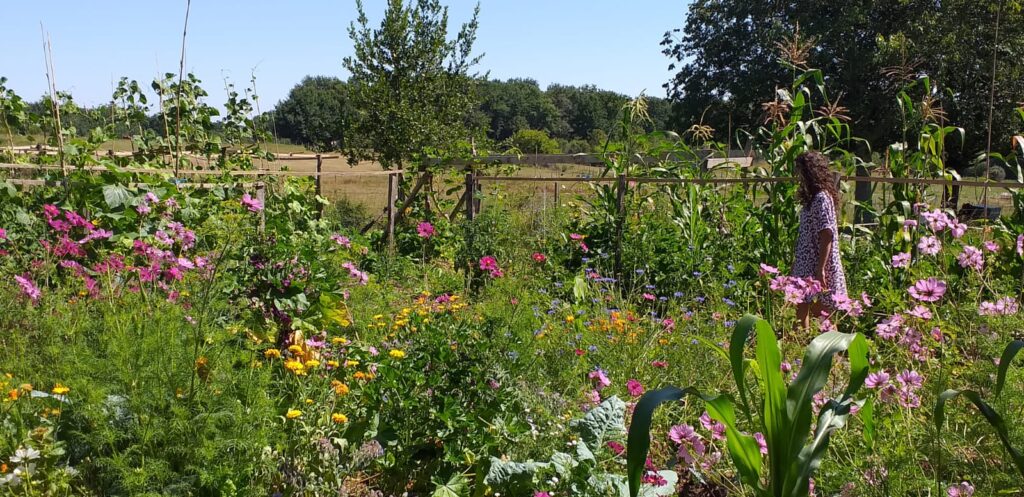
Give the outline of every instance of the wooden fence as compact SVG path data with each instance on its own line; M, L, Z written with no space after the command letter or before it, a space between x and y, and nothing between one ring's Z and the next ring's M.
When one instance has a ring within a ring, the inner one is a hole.
M793 177L691 178L664 178L637 176L572 177L508 176L482 174L478 169L491 165L528 165L537 167L570 164L595 166L604 164L605 157L598 154L495 156L482 157L467 161L433 162L434 165L446 165L465 172L463 191L454 209L447 216L450 220L461 215L472 221L481 210L481 184L488 182L509 182L550 183L555 185L556 205L559 183L587 184L616 183L619 223L615 235L621 241L625 211L625 194L633 184L743 184L747 185L795 181ZM317 196L323 194L322 179L329 177L387 176L386 207L363 228L364 233L383 220L385 235L390 246L394 240L394 227L423 188L433 180L433 173L427 170L337 171L322 171L323 159L338 156L319 155L293 156L285 160L316 160L315 171L247 170L222 171L214 170L180 170L177 174L181 177L213 177L228 176L246 180L238 183L254 186L259 194L268 178L289 177L314 177ZM945 187L972 187L1016 190L1024 188L1024 182L958 181L938 179L895 178L868 176L842 176L839 180L873 184L896 184L929 185ZM16 164L0 164L0 171L23 171L28 174L62 171L60 166ZM173 176L171 169L119 167L117 172ZM10 183L30 186L63 184L58 180L22 179L9 179ZM399 184L405 174L417 175L412 187L404 197L399 197ZM219 184L204 182L183 182L176 185L185 188L210 188ZM109 171L106 167L91 166L77 169L99 173ZM637 157L637 163L667 159ZM621 254L616 251L616 268L621 264Z

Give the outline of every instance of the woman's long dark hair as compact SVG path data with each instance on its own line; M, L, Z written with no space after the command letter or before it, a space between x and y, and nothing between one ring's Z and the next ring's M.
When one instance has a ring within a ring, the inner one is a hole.
M796 171L799 178L798 198L805 208L809 208L815 196L822 191L826 192L831 198L837 211L839 210L839 194L836 178L830 167L830 161L825 155L815 151L808 151L797 156L795 160Z

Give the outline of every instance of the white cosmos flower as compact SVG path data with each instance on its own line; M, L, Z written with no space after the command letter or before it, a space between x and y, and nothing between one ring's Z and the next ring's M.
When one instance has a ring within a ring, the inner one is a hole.
M17 464L18 463L31 461L40 458L40 452L34 448L28 447L30 448L20 448L16 450L15 455L11 456L10 461Z

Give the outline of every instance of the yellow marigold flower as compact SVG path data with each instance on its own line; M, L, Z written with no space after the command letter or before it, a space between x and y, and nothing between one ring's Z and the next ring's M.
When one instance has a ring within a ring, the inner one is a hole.
M351 321L347 319L341 319L339 323L341 327L346 328L351 326Z
M286 418L289 419L295 419L301 417L303 413L299 410L295 409L289 409L286 413Z
M349 359L351 360L346 360L345 365L345 367L354 367L359 366L360 362L358 361L353 360Z
M303 374L306 367L301 362L296 360L291 359L284 362L284 367L289 370L298 375Z
M348 422L348 419L346 415L338 413L333 413L335 414L332 414L331 418L334 423L341 424Z
M394 349L389 352L390 357L397 359L401 359L405 357L406 355L404 351Z
M335 393L340 396L346 395L350 392L350 388L346 384L339 382L336 384L331 383L334 388Z
M327 362L327 366L331 368L337 368L341 365L338 361L334 360L328 360Z
M57 383L52 389L52 393L56 395L63 395L67 394L71 389L66 386L62 385L61 383Z
M20 385L20 389L26 392L32 392L33 390L33 385L28 383L25 383Z
M314 400L312 399L307 398L306 400L305 398L305 403L308 405L310 405L314 403Z
M385 319L383 318L385 317L381 314L378 314L373 316L373 320L378 321Z
M345 345L349 343L348 339L344 337L336 337L332 338L332 343L338 345Z
M288 347L288 351L293 354L297 355L302 354L303 350L301 346L297 345L292 345Z
M569 315L565 317L565 321L568 323L573 323L575 320L575 316L573 315Z
M282 357L281 356L281 351L275 348L270 348L272 349L268 349L264 352L264 356L269 359L273 359Z
M312 359L310 359L305 362L304 366L308 369L312 369L317 367L320 365L320 361Z

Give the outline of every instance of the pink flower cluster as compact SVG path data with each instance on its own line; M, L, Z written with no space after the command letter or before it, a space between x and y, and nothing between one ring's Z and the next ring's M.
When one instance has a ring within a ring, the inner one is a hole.
M871 307L871 299L863 292L860 299L851 299L848 295L837 293L833 294L833 300L838 310L842 311L853 317L858 317L863 315L865 307Z
M978 314L984 316L1010 315L1015 314L1019 311L1019 304L1015 298L1011 297L1003 297L994 302L984 301L979 305Z
M161 203L158 196L152 192L147 192L143 197L141 201L136 205L135 210L141 215L145 216L151 213L154 208L158 208L162 205L165 209L162 215L169 218L174 208L178 207L177 201L173 198L167 198Z
M687 466L693 466L697 461L697 459L703 457L707 449L703 439L696 431L693 427L687 424L671 426L667 436L677 447L677 456L685 462Z
M629 379L626 384L627 390L630 395L634 397L638 397L644 394L644 387L638 380L634 379Z
M579 247L581 251L585 253L589 252L589 248L584 241L587 236L575 233L570 233L569 237L572 241L577 242Z
M49 227L56 237L55 244L45 239L39 242L57 258L71 257L78 258L85 257L86 253L82 246L94 240L108 239L114 234L107 230L98 229L81 215L73 211L63 211L54 205L48 204L43 207L44 217Z
M351 247L351 242L348 237L337 234L334 234L329 238L337 244L345 248L350 249Z
M865 382L865 386L870 389L878 389L880 393L880 400L884 402L898 402L903 408L916 408L920 406L921 399L917 392L923 386L924 377L912 370L904 370L898 374L893 383L890 373L883 371L869 374Z
M493 278L499 278L505 275L498 265L497 260L492 256L484 256L479 261L479 269L486 272Z
M937 209L929 212L923 212L921 215L928 224L929 227L933 232L938 233L948 228L954 238L959 238L963 236L966 231L967 227L953 216Z
M21 288L22 292L30 299L33 305L37 304L39 299L41 298L41 292L39 289L31 279L27 273L24 275L18 275L14 276L14 279Z
M352 262L347 262L342 264L343 268L348 270L351 277L357 281L361 285L366 285L368 282L369 274L363 271L359 270L357 266Z
M604 371L600 369L596 369L588 374L588 378L594 382L596 390L601 390L611 385L611 382Z
M956 257L961 267L972 269L977 272L983 271L985 259L982 251L975 247L969 245L965 245L962 252Z
M948 487L946 493L948 497L971 497L974 495L975 489L969 482L962 482Z
M891 265L894 268L905 268L910 266L911 260L911 254L909 253L903 252L892 256Z
M807 277L798 277L781 275L774 278L770 281L770 288L774 291L779 291L783 292L785 302L796 305L801 303L823 291L821 282L813 278Z
M932 355L932 350L924 339L924 335L913 326L909 324L904 316L900 314L895 314L884 320L876 326L876 335L881 339L896 342L907 350L911 357L920 362L926 361ZM925 321L931 319L932 315L930 310L923 306L916 306L905 314L910 317ZM941 330L937 327L932 330L931 336L936 341L942 341Z

